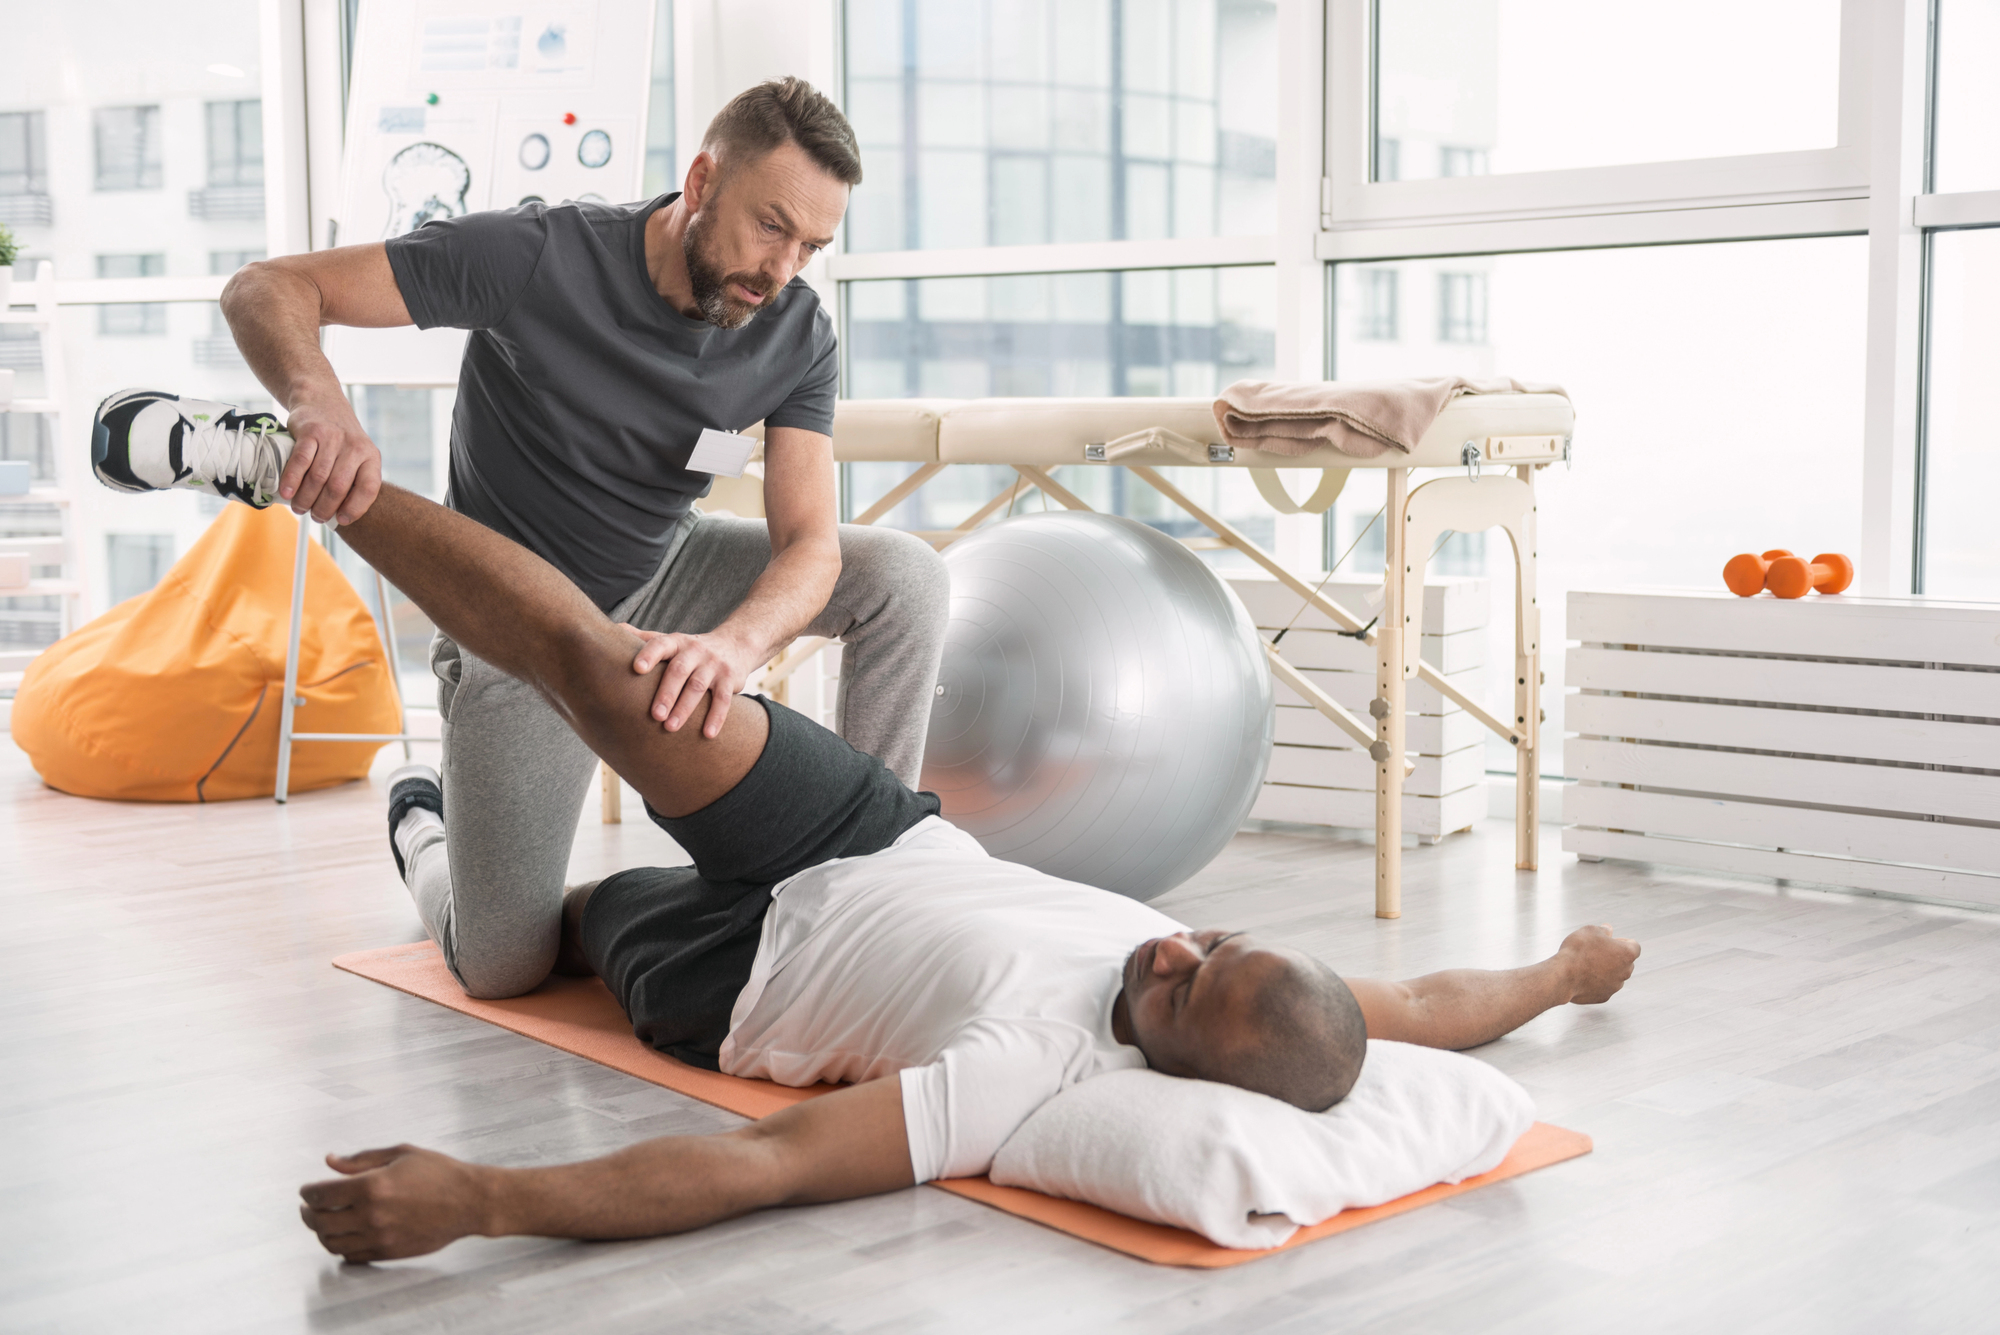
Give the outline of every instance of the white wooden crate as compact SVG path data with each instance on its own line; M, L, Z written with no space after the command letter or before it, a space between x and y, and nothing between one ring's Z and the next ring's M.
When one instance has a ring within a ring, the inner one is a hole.
M1961 903L2000 905L2000 607L1920 598L1811 597L1791 602L1704 591L1569 594L1566 684L1581 691L1567 699L1566 770L1578 783L1565 795L1563 847L1582 856L1629 858Z
M1277 688L1276 744L1266 782L1250 818L1371 829L1375 820L1374 767L1363 749L1281 683ZM1416 768L1405 785L1404 830L1430 840L1467 827L1486 814L1484 731L1476 721L1418 680L1408 685L1406 745ZM1279 647L1289 661L1339 704L1364 716L1375 693L1375 652L1368 644L1333 632L1339 628L1315 610L1301 611L1304 600L1268 575L1240 573L1227 578L1267 640L1290 624ZM1422 657L1475 699L1483 693L1489 601L1484 579L1437 577L1425 584ZM1365 622L1375 613L1368 600L1380 592L1380 578L1340 578L1328 581L1321 592Z

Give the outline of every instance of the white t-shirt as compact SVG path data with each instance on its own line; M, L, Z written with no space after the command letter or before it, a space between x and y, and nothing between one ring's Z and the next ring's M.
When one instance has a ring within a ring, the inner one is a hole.
M1126 957L1141 941L1182 930L1181 925L1137 901L990 857L973 838L938 817L928 817L877 854L823 863L776 887L748 983L738 998L718 1061L723 1072L801 1087L820 1081L857 1083L899 1072L910 1153L917 1181L983 1174L1004 1141L1041 1103L1068 1086L1104 1071L1145 1065L1140 1051L1112 1037L1111 1014Z

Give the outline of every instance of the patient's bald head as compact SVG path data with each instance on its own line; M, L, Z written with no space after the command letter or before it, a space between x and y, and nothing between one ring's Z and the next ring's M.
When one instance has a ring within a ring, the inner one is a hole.
M1229 1083L1275 1097L1310 1111L1321 1111L1345 1097L1358 1077L1366 1051L1366 1025L1351 991L1332 969L1298 950L1262 945L1243 933L1211 929L1149 940L1128 956L1114 1024L1121 1040L1137 1044L1154 1070Z

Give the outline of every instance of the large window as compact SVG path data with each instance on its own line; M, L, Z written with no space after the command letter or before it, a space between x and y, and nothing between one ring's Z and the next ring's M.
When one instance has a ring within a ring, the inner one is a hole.
M13 23L0 51L0 214L22 244L14 301L46 259L58 284L60 360L44 358L36 328L23 322L0 325L0 364L15 369L17 400L59 399L61 414L7 414L4 448L10 457L36 459L38 480L51 483L60 462L79 539L70 559L61 560L62 511L32 500L0 507L0 537L51 538L48 564L37 561L37 576L68 582L80 575L84 592L69 611L89 616L148 584L156 564L190 549L215 512L192 494L127 498L89 483L87 454L79 454L93 407L106 393L130 385L154 385L188 395L259 406L269 400L213 319L221 266L269 248L263 204L265 155L275 150L262 140L261 6L254 0L207 0L195 6L119 3L42 6L27 27ZM53 598L0 599L0 652L44 643L59 632L63 613ZM279 98L304 99L297 78L268 90ZM16 664L0 661L0 680ZM205 193L215 208L194 206Z
M1928 159L1932 191L1915 200L1918 224L1936 229L1926 234L1927 274L1923 420L1917 505L1915 585L1924 593L1954 598L2000 601L2000 529L1994 524L1992 498L2000 484L2000 437L1987 406L2000 356L2000 171L2000 85L1992 75L2000 50L2000 0L1936 0L1932 130Z
M1935 65L1935 111L1936 141L1932 158L1936 192L1990 191L2000 188L2000 77L1996 77L1996 61L2000 61L2000 0L1937 0L1937 55Z
M2000 228L1943 232L1932 240L1931 326L1925 461L1924 592L1949 597L2000 601L2000 524L1995 523L1995 502L2000 496L2000 433L1991 408L1994 385L2000 377Z
M1540 586L1546 687L1545 773L1561 774L1563 618L1567 591L1650 585L1718 587L1722 565L1736 552L1782 546L1807 553L1857 551L1861 534L1862 378L1867 259L1865 240L1845 237L1440 259L1336 266L1336 370L1343 380L1448 374L1561 382L1577 408L1574 466L1553 465L1539 473ZM1386 269L1415 291L1434 284L1447 291L1472 262L1480 266L1483 336L1474 347L1452 339L1387 342L1365 338L1369 289ZM1511 633L1513 557L1504 535L1454 536L1438 554L1438 573L1483 574L1490 580L1492 662L1504 656ZM1336 555L1361 539L1349 564L1366 574L1380 570L1380 470L1358 470L1332 513L1328 540ZM1512 769L1512 750L1496 741L1488 754L1493 768ZM1496 707L1510 698L1504 674L1490 674Z
M1687 0L1671 6L1609 3L1598 0L1378 0L1375 180L1390 181L1532 172L1833 147L1838 139L1840 0Z
M1267 238L1276 228L1278 10L1269 0L973 0L960 4L849 0L843 5L846 109L861 142L866 180L853 194L843 255L831 267L841 281L846 396L1211 396L1232 381L1277 373L1278 271L1265 247L1214 238ZM953 528L1011 484L1012 470L954 468L886 517L919 532ZM1121 468L1065 467L1059 480L1093 505L1193 538L1198 528ZM1230 470L1174 469L1175 483L1269 544L1278 522L1247 476ZM907 464L875 464L846 469L847 506L857 511L910 470ZM920 254L943 249L970 256L961 267ZM1232 552L1207 553L1222 565L1239 560Z
M1547 217L1562 211L1610 212L1753 199L1791 202L1851 195L1867 183L1868 24L1890 0L1695 0L1672 6L1597 3L1593 0L1327 0L1327 218L1332 229L1395 218L1438 224L1480 216Z
M1268 70L1277 7L1268 0L969 0L948 5L905 0L849 0L846 6L846 107L861 143L867 175L849 210L848 249L870 251L1254 234L1272 229L1276 105Z

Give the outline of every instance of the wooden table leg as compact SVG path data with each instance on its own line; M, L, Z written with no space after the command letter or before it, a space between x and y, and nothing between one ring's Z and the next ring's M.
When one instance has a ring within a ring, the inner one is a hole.
M622 823L622 790L620 778L609 765L600 762L601 805L602 823L611 824Z
M1520 731L1516 759L1516 795L1517 871L1538 869L1539 798L1539 746L1541 730L1541 659L1537 572L1538 527L1536 506L1531 506L1521 522L1521 539L1516 542L1517 577L1516 582L1515 725ZM1515 468L1516 475L1533 491L1535 468L1529 464Z
M1400 918L1400 890L1406 699L1404 645L1409 623L1403 575L1406 555L1408 476L1406 468L1387 469L1388 498L1385 516L1385 595L1377 635L1377 693L1369 708L1377 722L1377 738L1370 752L1376 768L1376 917Z

